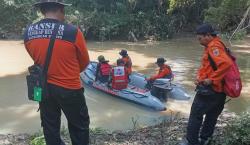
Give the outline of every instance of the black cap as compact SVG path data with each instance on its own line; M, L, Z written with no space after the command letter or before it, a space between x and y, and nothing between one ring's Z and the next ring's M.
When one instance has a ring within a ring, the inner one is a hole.
M128 55L127 52L127 50L123 50L125 49L122 50L118 53L122 56L124 56Z
M65 0L37 0L37 2L33 4L33 6L38 7L42 4L49 3L54 3L65 6L71 6L71 4L68 4L63 1Z
M207 33L214 35L218 34L219 33L215 31L213 27L209 24L201 24L203 25L199 25L196 29L196 34L209 34Z
M157 58L156 64L164 64L166 61L164 58Z

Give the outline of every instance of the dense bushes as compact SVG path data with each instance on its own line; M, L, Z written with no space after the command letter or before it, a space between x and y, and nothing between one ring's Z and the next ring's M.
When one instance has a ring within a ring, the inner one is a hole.
M3 35L10 34L16 34L20 36L22 33L23 28L25 28L28 23L33 21L33 19L37 16L32 11L30 8L30 4L29 4L31 0L3 0L0 4L0 11L1 15L0 16L0 34L4 37ZM8 36L9 35L5 36L8 37Z
M105 1L95 0L91 1L87 0L81 0L83 1L73 2L74 6L73 8L76 8L79 13L78 17L82 19L75 19L74 24L80 24L85 31L85 35L89 38L98 39L127 39L132 32L137 38L144 38L148 36L154 36L159 39L168 38L172 36L175 31L175 28L169 15L167 15L168 1L166 0L162 0L159 2L157 2L161 0L150 0L146 1L142 0L111 0ZM75 11L71 7L69 11ZM88 6L85 6L87 2Z
M237 26L240 22L243 16L249 5L250 0L223 0L220 2L218 2L212 5L211 6L208 10L205 11L205 21L218 25L216 26L222 31L227 32L231 32L236 29Z
M240 116L239 116L234 120L230 121L226 127L224 129L223 133L219 138L215 139L217 141L215 141L216 143L214 144L223 145L249 145L250 143L250 113L248 112L246 113L245 113Z
M81 28L88 39L106 40L115 39L127 39L133 35L138 39L152 38L157 39L162 39L171 38L176 33L184 30L187 31L193 31L196 25L203 22L205 17L206 21L216 24L220 29L226 32L230 32L236 27L248 5L246 3L250 0L145 0L69 0L65 0L69 3L73 3L72 7L68 7L66 12L68 21L79 26ZM36 0L4 0L0 4L1 21L0 22L0 35L13 33L14 34L20 35L27 24L31 23L39 18L38 14L31 5Z

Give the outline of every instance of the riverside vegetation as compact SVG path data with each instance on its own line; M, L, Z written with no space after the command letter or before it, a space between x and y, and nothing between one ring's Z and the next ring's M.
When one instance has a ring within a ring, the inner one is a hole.
M193 32L196 25L205 22L213 23L218 29L224 33L230 34L237 26L241 20L250 3L250 0L145 0L75 0L66 0L66 2L74 4L72 6L67 8L67 21L80 27L84 33L87 39L102 40L120 39L124 40L128 39L132 41L143 39L152 39L161 40L171 38L174 34L185 31ZM24 29L28 24L38 20L41 18L41 14L37 13L32 6L35 0L3 0L0 4L0 19L4 21L0 21L0 36L3 38L20 38ZM240 32L244 34L246 32Z
M137 39L150 39L161 40L173 37L174 34L186 31L193 32L197 24L204 22L214 23L218 30L230 35L237 25L241 20L244 13L249 6L250 0L145 0L65 0L69 3L73 3L72 7L67 8L67 18L68 22L79 26L82 30L87 39L102 40L111 40L118 39L135 41ZM127 144L140 145L154 145L152 144L174 145L178 143L184 135L187 122L187 118L180 118L176 115L154 126L144 127L140 127L134 121L134 129L127 131L116 131L112 132L98 128L90 130L91 145L123 145ZM21 38L24 29L28 24L40 19L42 15L34 11L31 5L35 0L2 0L0 4L0 34L0 38ZM224 111L219 120L213 141L213 145L250 145L250 113L245 113L239 116ZM6 145L14 144L17 145L44 145L44 139L41 132L33 135L26 134L14 135L0 135L0 145ZM62 129L63 139L70 145L69 136L65 129ZM248 33L247 28L244 32L240 32L236 37L241 37Z
M188 120L185 118L180 118L178 114L171 116L168 120L165 120L156 125L147 127L141 127L133 121L134 129L127 131L116 131L112 132L99 128L91 129L90 134L90 141L91 145L177 145L185 134L185 130ZM215 131L213 140L212 141L212 145L250 145L250 113L246 112L238 116L232 113L224 111L218 120L217 127ZM27 144L36 145L45 145L44 138L42 135L42 132L32 135L25 134L17 135L0 135L0 144L7 145L13 145L11 144L20 145L29 145ZM70 144L70 140L69 135L66 129L62 129L62 133L63 139L68 144Z

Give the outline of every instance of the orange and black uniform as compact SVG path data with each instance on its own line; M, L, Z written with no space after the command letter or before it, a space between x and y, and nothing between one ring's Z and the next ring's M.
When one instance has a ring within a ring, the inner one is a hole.
M131 59L128 55L123 57L122 58L122 59L124 63L126 68L127 68L128 74L129 76L132 72L132 63Z
M82 87L80 81L80 75L79 73L85 69L89 62L89 58L87 49L85 41L83 35L80 30L73 26L62 23L60 25L56 41L55 42L51 59L48 72L48 83L70 89L79 89ZM44 19L44 20L29 26L25 34L25 46L28 52L34 61L35 64L43 65L45 61L48 46L49 42L49 37L52 32L52 28L57 21L52 19Z
M215 37L208 45L203 54L201 65L200 69L198 70L197 77L198 81L201 82L205 79L209 79L212 80L212 86L215 92L223 92L223 79L225 75L225 72L231 67L232 63L232 61L227 54L225 50L224 46L221 41L219 37ZM213 69L208 58L208 53L214 61L217 67L217 69L215 72Z
M53 29L56 24L59 25L59 29L57 33L56 38L48 71L47 79L48 85L48 95L45 100L40 103L41 115L41 119L45 137L47 144L60 144L63 142L60 138L60 123L61 111L62 109L68 121L71 139L73 144L87 144L89 139L89 117L82 86L80 80L80 72L86 68L89 62L89 57L85 41L82 32L77 28L54 19L44 19L36 23L30 25L26 30L24 36L24 42L26 49L34 61L35 64L44 65L48 46Z
M208 79L212 80L212 87L215 93L206 94L198 93L199 91L196 94L192 106L187 129L187 133L186 137L189 143L193 145L199 144L201 142L202 144L210 138L211 138L217 121L218 117L223 110L226 97L225 93L223 93L223 79L225 72L229 69L232 64L232 61L226 53L224 46L221 41L219 37L214 37L210 43L207 46L204 51L203 56L201 62L201 66L197 74L197 80L202 84L203 79ZM215 72L213 69L208 58L208 53L214 61L216 66L217 66L217 70ZM203 119L204 114L205 116L204 122ZM200 137L200 141L199 140Z
M172 77L172 72L170 66L169 66L165 64L162 66L161 66L157 75L150 77L150 79L148 80L153 81L160 78L167 78L171 79Z

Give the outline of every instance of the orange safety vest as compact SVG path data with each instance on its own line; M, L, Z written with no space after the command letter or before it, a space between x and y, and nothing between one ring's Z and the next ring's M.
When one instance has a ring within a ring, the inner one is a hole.
M132 62L130 57L128 56L124 57L121 59L124 61L125 65L126 69L127 67L128 74L131 74L132 72Z
M102 76L106 76L110 74L111 68L111 66L107 63L101 63L100 70Z
M154 76L151 77L150 80L155 80L161 78L172 78L172 71L170 67L171 66L169 66L165 64L159 69L159 70L158 74Z
M112 70L112 88L115 89L119 90L127 88L128 82L128 75L126 71L126 68L123 66L116 66L118 67L114 67Z

